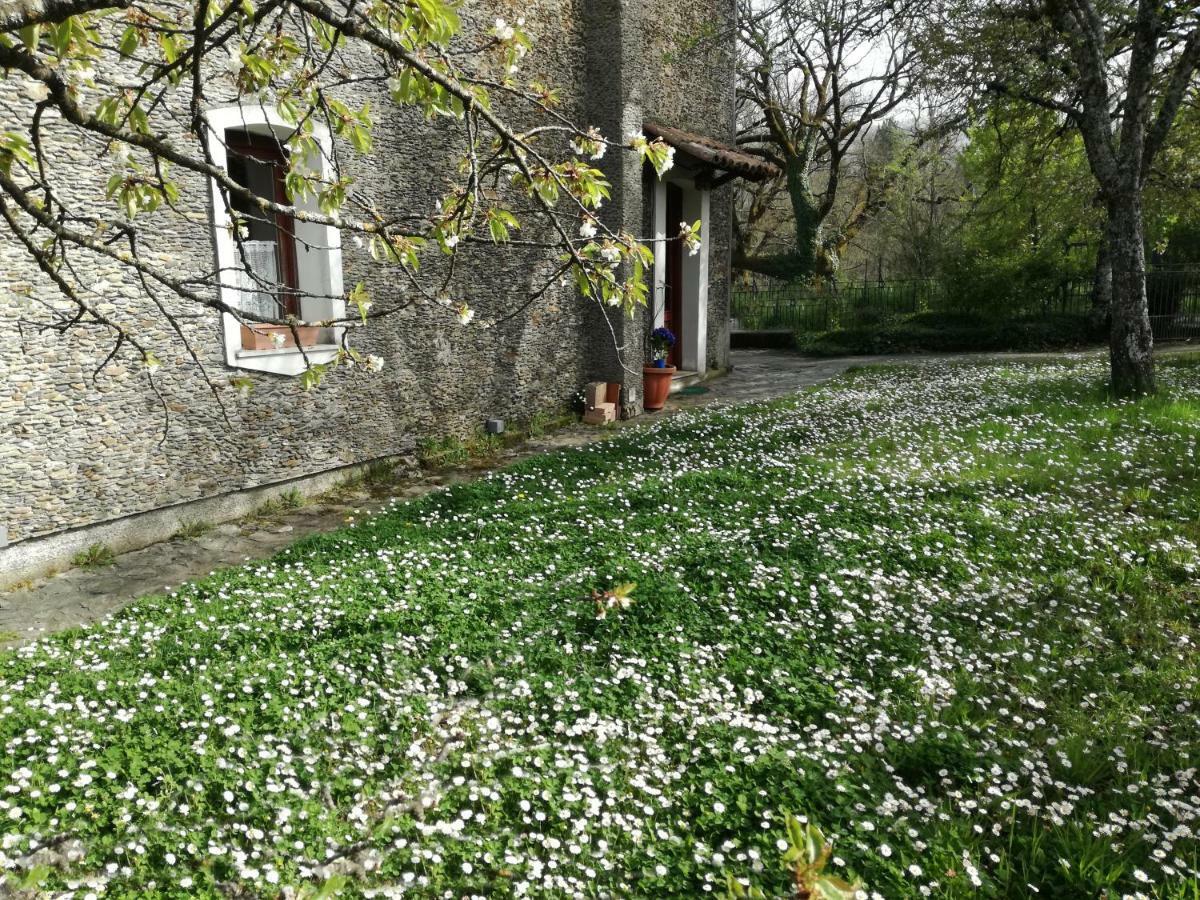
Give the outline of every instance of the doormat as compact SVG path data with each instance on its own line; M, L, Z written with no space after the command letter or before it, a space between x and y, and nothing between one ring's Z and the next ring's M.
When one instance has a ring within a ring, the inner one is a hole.
M708 393L710 389L707 387L699 385L691 385L683 388L677 392L680 395L689 396L702 395Z

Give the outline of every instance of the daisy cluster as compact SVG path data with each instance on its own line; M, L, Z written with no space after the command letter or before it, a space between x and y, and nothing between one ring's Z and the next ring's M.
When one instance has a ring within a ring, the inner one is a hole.
M1054 365L930 365L862 371L787 401L684 413L587 448L540 457L296 545L273 560L223 572L137 604L98 626L48 638L0 656L0 867L6 883L65 897L139 896L594 897L723 896L728 874L782 897L787 885L780 856L787 813L804 813L832 838L831 869L862 879L867 897L1190 896L1200 882L1200 688L1197 538L1200 366L1162 366L1163 396L1134 404L1106 400L1099 362L1079 358ZM598 617L596 596L632 598Z

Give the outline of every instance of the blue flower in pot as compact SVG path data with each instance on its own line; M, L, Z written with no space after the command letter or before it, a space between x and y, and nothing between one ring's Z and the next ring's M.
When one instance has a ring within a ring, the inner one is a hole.
M665 368L667 364L667 358L677 339L673 332L663 326L653 330L650 335L650 341L653 366L657 368Z

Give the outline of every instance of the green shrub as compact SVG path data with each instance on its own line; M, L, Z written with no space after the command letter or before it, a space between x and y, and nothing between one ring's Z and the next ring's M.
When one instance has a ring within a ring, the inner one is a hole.
M940 279L945 291L945 301L953 307L995 316L1014 316L1033 315L1040 311L1046 302L1059 294L1067 281L1090 275L1090 268L1080 268L1063 259L1054 248L1044 247L1040 252L1016 255L992 254L960 254L943 261Z
M448 435L441 438L427 438L422 440L419 446L418 455L423 466L434 468L442 468L463 465L469 460L469 453L466 445L459 437L452 435Z
M214 526L212 523L200 520L188 520L181 523L181 526L174 536L177 539L191 539L202 536L212 530Z
M115 564L115 555L112 549L103 543L94 543L75 554L72 559L72 564L77 567L92 569L110 566Z
M524 430L528 437L537 438L576 422L576 417L571 410L563 408L554 413L543 411L536 412L529 420Z
M418 455L422 465L431 468L452 468L466 466L472 463L488 463L498 457L505 445L505 436L492 434L479 430L464 440L454 435L423 440L419 447Z
M504 447L504 440L502 436L481 431L479 431L466 441L466 450L470 461L485 462L495 459Z
M305 501L305 497L298 489L292 488L282 493L279 498L281 504L284 509L297 509L304 505Z
M859 880L847 881L826 871L830 864L833 851L825 836L817 826L788 814L785 821L789 840L781 842L783 868L788 872L793 891L788 895L800 898L821 898L825 900L849 900L867 894ZM726 872L726 892L720 897L724 900L765 900L769 895L752 882L747 888L731 872Z
M270 518L276 515L284 508L281 499L276 496L265 501L257 507L251 514L251 518Z
M822 333L797 335L797 347L802 352L823 356L927 352L1016 351L1045 351L1080 347L1101 339L1101 335L1095 334L1086 314L1060 313L1014 318L995 318L968 311L920 313L884 319L875 325L841 329Z

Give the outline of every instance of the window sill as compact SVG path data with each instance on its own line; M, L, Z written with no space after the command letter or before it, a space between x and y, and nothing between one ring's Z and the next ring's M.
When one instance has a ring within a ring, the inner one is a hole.
M227 364L234 368L287 376L298 376L310 365L319 365L330 362L336 358L339 348L337 344L325 343L306 348L302 351L296 347L262 350L247 350L235 349L227 358Z
M291 347L285 347L277 349L257 350L237 350L235 354L237 359L258 359L272 357L281 357L294 356L303 359L301 348ZM334 344L319 344L303 348L303 352L311 356L315 354L323 354L329 352L335 352L339 348Z

